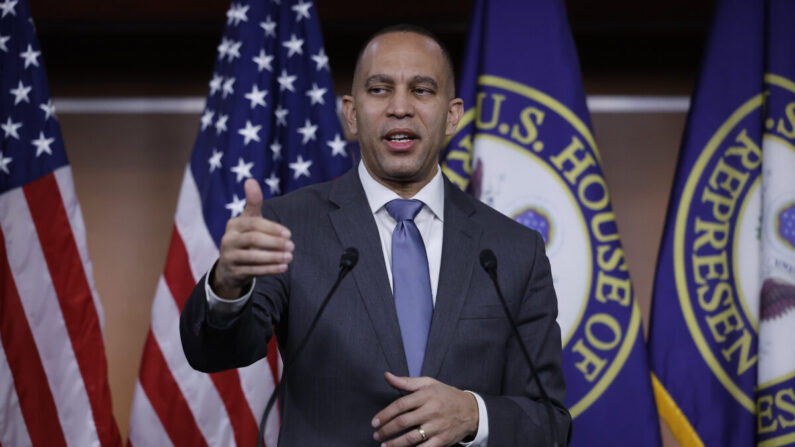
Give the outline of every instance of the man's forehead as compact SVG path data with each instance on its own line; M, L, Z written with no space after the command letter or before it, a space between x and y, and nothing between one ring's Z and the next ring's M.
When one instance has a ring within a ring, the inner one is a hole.
M442 54L442 49L434 40L426 36L416 33L408 31L395 31L378 36L368 43L363 55L365 57L372 57L385 52L396 51L409 51L424 52L434 56Z
M359 67L361 77L366 78L374 74L380 74L384 68L402 63L415 62L425 75L431 75L433 71L443 70L443 53L441 47L433 40L425 36L410 32L393 32L376 37L369 43L363 52ZM441 72L436 72L441 76Z
M434 37L417 31L399 29L378 34L370 40L360 52L356 62L353 79L352 92L365 87L366 79L377 74L396 74L403 80L407 76L411 78L417 75L433 77L438 83L438 87L453 97L455 93L453 67L448 53L440 42Z
M403 62L416 61L424 64L435 65L443 56L442 50L436 42L425 36L410 32L392 32L374 38L367 46L363 52L360 62L360 68L369 67L375 64L380 65L391 62Z

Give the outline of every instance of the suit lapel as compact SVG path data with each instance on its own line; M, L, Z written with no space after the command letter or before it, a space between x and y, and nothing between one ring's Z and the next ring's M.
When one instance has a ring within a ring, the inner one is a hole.
M339 207L328 214L343 247L355 247L359 252L359 260L352 274L381 346L384 351L391 373L403 376L408 376L408 368L405 356L393 297L389 283L378 230L357 172L354 168L334 183L328 198Z
M459 316L465 300L473 268L478 255L477 250L482 230L469 216L475 212L474 207L467 196L445 178L445 213L441 265L435 306L421 375L437 377L448 347L454 335Z

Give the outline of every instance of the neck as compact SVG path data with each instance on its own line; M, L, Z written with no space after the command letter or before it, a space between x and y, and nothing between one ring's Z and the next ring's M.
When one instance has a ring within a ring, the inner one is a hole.
M402 198L409 199L413 197L426 185L430 182L430 179L426 179L421 182L413 182L409 183L397 182L391 182L387 180L377 179L376 180L393 191Z
M410 181L404 181L381 178L375 175L374 176L365 163L365 168L374 180L390 189L403 199L409 199L413 197L434 178L438 169L438 166L434 166L434 168L430 175L420 180Z

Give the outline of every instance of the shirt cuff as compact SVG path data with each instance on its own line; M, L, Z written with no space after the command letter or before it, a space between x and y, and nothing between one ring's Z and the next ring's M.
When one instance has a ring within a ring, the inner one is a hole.
M214 325L224 326L229 323L242 312L245 305L252 295L256 279L253 278L250 286L244 295L237 299L231 300L220 298L212 289L210 285L210 278L215 267L214 265L205 276L204 284L206 297L209 310L209 318Z
M460 446L467 447L487 447L489 425L488 424L488 415L486 406L484 401L477 393L466 390L464 391L472 394L475 398L477 403L479 416L478 428L476 436L473 441L459 443Z

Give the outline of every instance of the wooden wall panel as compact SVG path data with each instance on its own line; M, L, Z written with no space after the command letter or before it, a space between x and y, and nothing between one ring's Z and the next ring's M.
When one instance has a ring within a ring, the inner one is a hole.
M82 207L97 290L104 308L105 318L105 339L114 412L123 437L127 436L134 385L137 378L144 341L149 327L150 311L158 278L163 268L172 226L178 191L197 129L198 116L132 115L63 115L60 119L68 156L72 166L76 191Z

